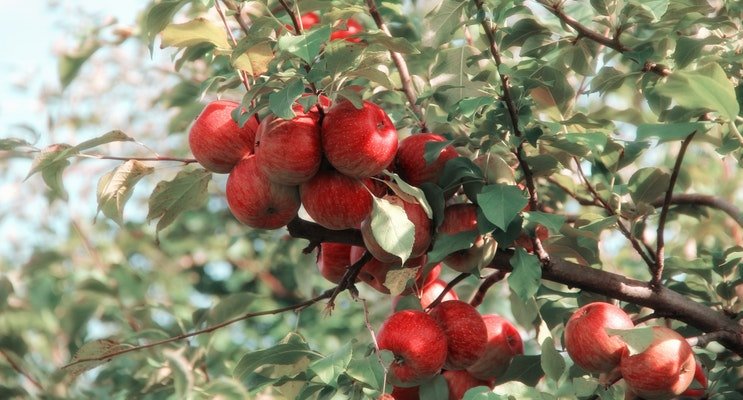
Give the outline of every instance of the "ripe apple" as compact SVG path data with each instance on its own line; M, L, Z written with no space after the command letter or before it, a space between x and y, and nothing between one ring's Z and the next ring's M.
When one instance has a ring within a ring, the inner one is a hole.
M470 304L460 300L450 300L439 304L430 311L431 315L442 328L446 336L448 345L448 351L445 366L446 370L462 370L474 364L485 350L487 342L487 328L479 312Z
M493 380L482 380L475 377L465 370L448 370L441 373L447 382L449 395L449 400L461 400L469 389L480 386L485 386L491 389L494 387L495 381Z
M620 329L632 329L634 325L630 317L620 308L612 304L600 302L593 302L578 309L570 318L565 326L564 337L564 346L574 362L586 371L593 373L609 372L615 368L619 363L626 344L621 337L615 335L611 336L606 332L605 328Z
M695 360L693 350L684 337L673 330L662 326L652 326L653 341L649 347L639 354L629 355L629 351L625 348L619 365L623 379L630 390L644 399L649 400L662 400L674 398L682 393L690 386L695 374Z
M317 266L322 276L332 283L339 284L349 266L351 265L350 256L352 246L345 244L337 243L323 242L320 246L319 253L317 259Z
M226 185L226 196L229 208L234 216L241 222L254 228L265 229L276 229L287 224L296 216L300 206L299 194L296 186L289 186L272 183L265 174L261 172L257 165L255 155L249 155L238 163L230 173Z
M431 228L432 222L421 205L417 203L408 202L395 195L387 195L383 198L392 204L403 208L408 220L414 225L414 240L410 256L412 258L417 257L425 253L430 245L431 239ZM374 236L371 227L371 215L361 223L361 232L366 247L372 254L375 258L383 262L393 262L400 261L399 257L384 250Z
M695 397L700 398L704 396L707 388L708 388L708 380L703 369L702 365L698 362L696 362L694 376L693 380L699 383L699 387L692 388L691 386L684 391L680 396L691 397Z
M336 103L326 111L322 124L322 144L325 155L330 164L343 174L353 177L370 177L378 174L382 171L393 161L398 145L397 132L393 124L383 109L377 105L368 101L363 102L362 108L358 109L349 101L344 99Z
M455 270L461 272L470 272L476 268L480 268L490 263L494 257L497 249L497 243L490 235L477 235L474 241L470 248L456 251L445 257L443 261L446 265ZM452 204L445 208L442 224L438 227L438 232L443 234L452 235L473 230L477 230L477 205L469 203Z
M470 374L478 379L486 380L497 379L505 373L509 366L514 356L524 352L522 339L516 327L507 320L496 314L489 314L481 316L486 326L488 335L486 348L476 363L466 369Z
M231 112L241 105L233 101L217 100L208 104L194 121L189 132L189 145L194 157L205 169L217 173L229 173L242 158L253 153L253 145L259 121L254 117L249 118L242 128L232 119Z
M444 137L437 134L429 133L421 133L409 136L401 141L396 155L395 162L396 171L404 181L414 186L419 186L424 182L436 183L447 161L460 156L452 146L447 146L441 150L436 158L430 163L426 163L425 156L426 143L440 142L447 141Z
M362 39L358 38L349 37L349 36L362 32L363 28L360 23L353 19L347 19L346 22L346 29L335 30L331 33L330 40L339 40L343 39L349 42L358 43Z
M441 271L441 263L437 263L439 264L434 265L425 276L425 279L421 287L424 287L439 278Z
M405 387L393 386L393 390L390 394L392 400L420 400L419 390L419 386Z
M360 180L344 175L336 170L320 171L311 179L300 186L301 203L311 218L319 224L329 229L336 230L358 228L363 220L372 212L372 196L369 191Z
M307 114L302 113L289 120L282 119L271 115L262 120L256 133L255 148L256 162L263 173L273 182L286 185L298 185L311 179L319 170L322 154L318 121Z
M422 308L425 309L429 307L429 305L435 301L447 287L447 282L441 279L437 279L423 286L420 295L420 303ZM448 290L441 300L443 302L451 300L459 300L458 295L452 290Z
M390 366L388 376L389 382L396 386L406 387L417 386L438 374L443 366L447 356L447 339L442 329L433 317L421 311L409 310L404 310L392 314L382 325L377 335L377 343L380 350L390 350L394 355L394 360Z

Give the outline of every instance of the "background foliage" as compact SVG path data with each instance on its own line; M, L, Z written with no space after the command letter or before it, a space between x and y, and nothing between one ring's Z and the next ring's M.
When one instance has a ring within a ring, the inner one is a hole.
M389 359L375 357L370 334L391 311L391 298L359 285L359 300L342 292L330 314L323 301L299 310L259 316L203 334L97 361L73 364L76 359L105 355L199 330L245 314L291 307L333 288L316 271L314 254L303 254L308 241L290 238L287 231L254 231L239 224L228 212L223 194L225 177L208 174L188 161L187 127L208 100L219 97L241 100L249 112L291 115L291 104L312 85L332 97L370 99L386 108L403 137L425 126L450 138L464 156L490 154L499 166L495 182L467 158L449 164L439 183L444 188L466 180L465 192L483 209L483 230L493 231L504 251L512 246L518 234L544 224L551 233L544 245L549 257L646 281L653 279L654 257L664 250L665 267L658 283L737 322L741 315L741 217L734 204L740 203L742 70L741 7L737 2L688 0L546 1L377 1L377 6L393 37L378 31L364 1L299 1L292 11L321 10L323 23L298 37L287 31L288 14L277 2L163 0L143 6L139 26L122 27L108 21L76 31L80 46L61 55L58 66L62 92L44 95L49 105L71 103L52 126L96 128L96 137L73 137L61 144L51 130L34 137L2 136L0 163L25 183L11 211L18 214L74 210L68 218L53 220L37 234L54 240L37 241L28 257L20 247L0 260L0 397L5 398L231 398L282 396L288 398L372 397L385 390L382 369ZM472 393L469 398L624 398L621 383L605 390L571 363L560 343L565 321L577 306L603 297L557 280L540 280L540 258L519 248L511 264L515 272L489 290L479 311L502 314L518 324L527 347L492 393ZM694 349L709 375L711 399L741 399L741 357L717 343ZM332 23L352 16L366 27L360 42L328 41ZM390 51L404 55L416 104L409 103ZM520 213L527 196L514 185L536 182L540 211ZM679 315L661 315L666 323L691 338L703 332ZM479 287L479 276L471 275L455 287L465 300ZM104 101L123 87L136 89L136 98L123 91L119 113ZM676 193L698 197L662 205L670 182ZM172 55L172 65L141 62L158 53ZM23 206L43 194L49 202L31 211ZM653 311L630 302L623 308L645 316ZM218 4L236 41L232 43L216 10ZM428 399L441 398L440 385L430 385ZM658 243L658 225L665 227L664 244ZM670 208L667 221L659 223L664 208ZM492 42L484 27L496 27ZM438 249L458 244L440 240Z

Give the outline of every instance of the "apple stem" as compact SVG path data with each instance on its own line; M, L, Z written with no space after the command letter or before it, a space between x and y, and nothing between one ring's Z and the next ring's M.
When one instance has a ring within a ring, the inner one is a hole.
M497 270L497 271L487 276L482 282L474 294L469 302L469 304L475 307L479 306L483 301L489 289L496 283L500 281L505 278L509 271L503 270Z
M462 273L451 280L434 301L429 304L425 311L429 311L441 303L446 294L450 291L459 283L470 275L470 273Z

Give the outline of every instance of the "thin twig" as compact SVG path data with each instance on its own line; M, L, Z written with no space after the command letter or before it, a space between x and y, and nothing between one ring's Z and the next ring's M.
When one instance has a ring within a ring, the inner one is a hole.
M591 194L603 207L610 215L617 216L617 226L623 234L630 242L632 246L650 268L652 268L656 264L652 258L652 253L648 254L641 246L637 238L633 236L627 227L620 221L616 212L597 192L584 173L579 160L575 159L575 161L579 175L584 182L588 190Z
M719 342L723 340L731 341L738 340L738 341L743 340L742 338L743 334L738 333L727 330L720 330L715 332L705 333L699 336L688 338L686 340L689 345L697 347L706 347L709 343L714 342Z
M426 310L430 310L440 304L443 299L446 295L448 293L459 283L470 275L469 273L461 273L449 282L444 289L434 301L429 304Z
M8 354L7 354L5 350L0 348L0 352L7 361L11 368L27 379L32 384L41 391L45 390L44 389L40 382L34 378L26 371Z
M384 377L381 392L384 393L386 388L387 380L387 369L381 355L378 343L377 338L370 320L368 307L365 299L359 299L361 300L364 313L364 322L367 329L370 335L375 349L375 353L377 357L378 361L384 372Z
M216 0L214 4L217 11L233 44L233 47L237 47L237 41L234 36L220 5L220 1ZM242 70L238 69L237 71L239 75L241 80L247 91L251 90L250 84L248 80L248 76L246 72Z
M391 57L399 73L403 89L411 108L418 118L420 127L422 132L429 132L421 108L417 103L417 96L413 87L412 79L408 69L406 61L400 53L390 50ZM375 0L366 0L367 7L378 28L388 36L391 37L391 33L382 18L377 8Z
M743 213L733 204L723 199L712 196L700 194L677 194L672 196L671 203L673 205L683 205L704 206L720 210L730 216L735 222L741 226L743 226ZM660 207L664 204L665 198L662 197L650 203L655 207Z
M246 21L242 17L241 13L242 3L238 5L231 1L223 0L225 7L234 13L234 18L240 26L245 34L248 35L249 33L249 27Z
M344 290L353 288L357 278L361 270L373 257L369 251L365 251L361 258L348 268L344 274L339 285L335 289L331 295L327 304L326 309L328 311L333 311L335 300L338 294ZM352 289L352 295L355 296L355 289Z
M80 153L75 156L89 158L110 160L131 161L151 161L160 162L165 161L180 162L184 164L198 163L197 159L191 158L181 158L164 156L148 157L126 157L114 156L95 154L86 154Z
M115 357L125 354L141 350L155 347L174 342L186 339L203 334L212 332L238 322L259 316L272 315L278 314L289 311L298 311L310 306L324 299L330 298L338 287L327 290L315 297L300 303L284 307L257 312L249 313L212 325L202 329L182 334L176 336L142 345L134 346L113 352L93 357L80 358L62 367L67 368L82 363L98 361L109 361Z
M672 173L670 179L668 188L665 194L665 198L661 209L657 231L656 245L655 266L652 270L651 286L655 289L660 287L664 265L664 252L665 248L664 235L664 231L675 185L680 173L682 162L687 149L696 133L696 130L685 138L677 155Z
M471 305L475 307L479 306L483 301L489 289L496 283L500 281L505 278L509 271L503 270L498 270L491 274L484 279L481 283L477 290L473 295L469 303Z

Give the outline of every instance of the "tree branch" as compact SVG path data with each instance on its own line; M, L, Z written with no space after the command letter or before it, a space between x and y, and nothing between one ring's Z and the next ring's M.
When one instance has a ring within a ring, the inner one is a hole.
M551 267L542 270L542 278L547 280L653 309L657 313L670 316L704 332L730 331L719 342L739 356L743 356L743 327L723 313L693 301L674 291L664 287L656 291L651 288L649 283L633 279L617 274L579 265L553 256L551 260ZM295 218L289 231L297 234L296 238L302 238L317 242L326 241L356 245L364 245L359 232L350 230L351 235L345 238L336 231L329 230L318 225ZM512 250L499 250L495 258L488 268L510 272L512 268L509 262L514 253Z
M40 382L33 377L7 353L4 349L0 349L0 353L6 360L11 367L11 368L24 377L34 386L39 390L43 391L44 389Z
M659 219L657 231L656 245L655 268L651 268L652 272L651 286L654 288L659 288L661 284L662 274L664 267L664 251L665 247L664 236L664 231L669 209L671 202L674 188L680 172L683 159L688 147L696 133L696 131L688 135L682 143L674 165L668 188L666 192Z
M484 279L480 284L477 290L473 295L469 303L474 307L479 306L483 301L487 292L495 283L499 282L506 277L509 271L503 270L498 270L491 274Z
M226 31L232 42L233 48L237 46L237 41L234 36L220 5L220 1L218 0L213 3L222 21ZM248 78L247 72L238 69L237 71L243 84L245 87L246 91L250 91L250 84Z
M743 227L743 213L733 204L723 199L708 195L698 194L675 194L671 199L671 205L681 205L704 206L717 209L725 213L733 219L737 223ZM661 197L651 203L655 207L660 207L664 204L665 198Z
M461 273L450 281L434 301L429 304L426 308L426 310L430 310L437 306L442 301L446 294L450 291L459 283L470 275L469 273Z
M400 53L390 50L391 57L399 73L404 92L412 110L419 120L419 125L422 132L428 132L428 128L425 122L424 116L420 107L417 103L417 96L413 87L412 79L408 69L406 61ZM374 20L377 27L388 36L393 37L383 20L377 8L375 0L366 0L367 7L371 16Z

